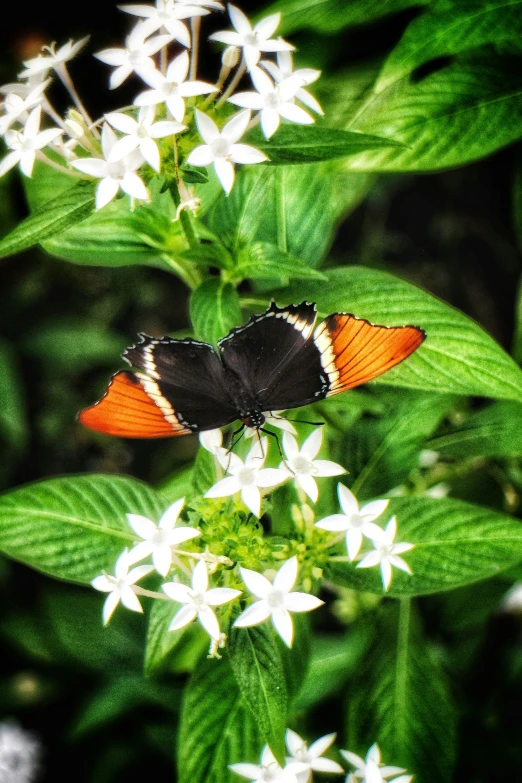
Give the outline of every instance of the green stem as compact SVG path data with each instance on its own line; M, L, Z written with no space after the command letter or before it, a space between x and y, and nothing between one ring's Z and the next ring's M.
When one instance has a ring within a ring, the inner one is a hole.
M167 267L175 274L192 290L196 289L203 282L203 278L199 271L194 264L172 257L166 252L164 252L161 257Z
M191 213L186 209L182 209L180 212L180 218L181 224L190 247L192 248L196 248L200 245L196 235L194 227Z

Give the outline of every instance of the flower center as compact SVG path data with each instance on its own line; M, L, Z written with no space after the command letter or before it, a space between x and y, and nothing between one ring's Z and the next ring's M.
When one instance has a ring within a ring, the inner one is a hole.
M256 46L258 42L258 35L256 32L252 31L253 32L245 36L244 40L246 45Z
M305 457L301 455L297 455L292 462L292 466L296 474L304 474L309 475L317 473L317 470L311 461L310 461Z
M176 93L179 86L177 82L166 82L161 86L161 91L165 96L169 96Z
M229 154L230 150L230 143L226 139L222 138L218 138L213 142L212 146L212 150L215 156L220 157L227 158Z
M137 137L143 139L143 138L147 138L149 134L145 126L143 125L139 125L139 126L136 133Z
M239 482L243 486L249 486L254 484L255 482L254 470L245 467L239 472L238 477Z
M125 172L122 164L120 160L119 162L109 163L107 165L107 174L110 178L114 179L119 180L123 179Z
M280 97L278 91L275 91L266 96L265 100L265 104L267 108L275 109L279 106L281 102Z
M192 602L193 606L199 610L203 608L205 605L205 599L204 594L198 593L194 593L192 597Z
M274 590L268 595L267 599L268 603L271 608L281 608L283 605L283 600L284 596L281 591Z

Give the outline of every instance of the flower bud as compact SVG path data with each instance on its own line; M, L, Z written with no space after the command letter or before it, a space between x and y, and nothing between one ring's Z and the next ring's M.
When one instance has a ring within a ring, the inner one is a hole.
M222 55L222 60L223 66L229 68L233 68L239 63L240 55L240 51L239 47L233 46L228 46L224 51Z

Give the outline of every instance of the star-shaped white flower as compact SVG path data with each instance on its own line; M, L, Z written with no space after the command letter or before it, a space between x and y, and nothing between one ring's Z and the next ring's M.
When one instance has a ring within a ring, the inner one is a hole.
M204 16L210 12L193 2L188 5L183 5L175 0L157 0L155 5L140 4L120 5L119 9L125 12L142 18L146 20L148 35L164 27L172 37L187 48L191 46L191 40L189 30L181 20L197 16Z
M51 82L49 78L35 87L24 97L14 92L7 94L3 106L5 114L0 117L0 135L4 135L9 128L17 121L23 123L27 120L29 111L35 107L41 105L44 99L44 92Z
M213 639L220 640L220 627L216 616L211 607L220 606L232 600L241 595L241 591L229 588L216 588L208 589L209 584L207 567L204 561L200 559L193 571L191 588L178 582L167 583L162 586L166 594L173 600L184 605L173 618L168 630L177 630L192 622L196 617L207 632Z
M265 423L269 424L274 427L295 435L297 431L291 422L280 415L284 413L284 411L272 411L270 412L263 412L265 419ZM248 440L258 433L256 428L245 426L244 437Z
M137 24L127 38L125 48L107 48L94 55L99 60L116 68L111 75L109 85L111 90L117 88L134 72L140 75L156 67L152 55L156 54L161 48L172 41L172 35L158 35L146 40L150 32L146 22Z
M305 68L294 70L292 53L288 51L277 52L277 65L273 62L263 60L258 64L262 66L268 71L277 84L292 76L300 79L302 85L306 86L316 81L321 76L321 71L309 68ZM325 114L317 101L304 87L300 87L296 92L295 97L314 111L321 115Z
M127 518L132 528L143 541L134 546L129 553L129 562L135 563L151 555L155 568L161 575L166 576L172 564L172 548L184 542L201 535L200 531L190 527L176 527L177 521L186 499L182 498L174 503L165 511L157 525L151 520L141 515L133 514L127 514Z
M199 435L199 439L201 446L215 456L218 461L223 467L227 467L228 463L228 456L229 452L222 446L223 438L222 432L220 428L201 432Z
M80 171L90 176L101 179L96 194L96 209L100 209L114 199L120 189L132 197L144 201L149 201L149 193L144 183L135 172L144 162L144 158L140 150L136 150L117 162L109 162L112 151L118 140L114 132L106 122L102 129L102 136L101 140L104 159L98 158L83 158L73 161L72 165Z
M240 492L242 501L253 514L259 517L261 505L261 497L260 488L272 488L288 479L288 473L280 469L270 468L264 468L267 451L267 439L264 438L254 444L244 462L241 458L232 452L226 454L226 457L217 456L223 466L230 475L219 481L209 489L205 496L207 498L225 497Z
M19 74L19 78L29 78L39 74L46 75L51 68L58 72L62 69L66 62L72 59L85 45L91 36L87 36L75 43L72 39L57 50L55 42L48 46L41 47L48 52L48 55L41 55L24 62L26 69Z
M306 769L301 772L297 775L298 783L309 783L312 779L312 775L313 771L337 774L344 774L344 770L337 762L327 759L321 757L335 741L336 734L334 733L324 736L314 742L308 747L304 740L295 732L287 728L286 735L286 744L291 757L286 758L286 763L299 762L306 765Z
M241 568L242 578L250 592L260 599L246 609L234 623L235 627L248 627L261 624L271 617L276 630L288 647L292 647L293 635L293 625L290 613L295 612L299 613L312 611L325 603L316 597L302 592L291 592L297 580L298 570L298 562L295 556L284 563L278 571L272 583L264 576L252 570Z
M178 122L182 122L185 114L185 98L216 92L216 86L199 80L186 81L190 64L188 52L184 51L169 64L165 76L155 69L148 72L142 72L141 78L154 89L145 91L137 96L133 102L138 106L150 106L165 103L171 114Z
M357 780L361 779L361 783L383 783L389 778L396 775L401 775L397 778L394 778L393 783L410 783L413 778L413 775L402 775L406 770L402 768L393 766L384 766L381 761L381 753L378 745L375 742L369 749L365 760L356 754L349 751L341 750L340 752L348 762L356 768L354 773L352 773L352 777Z
M359 568L367 568L380 565L382 579L384 590L387 591L392 579L392 567L394 566L407 573L412 574L411 568L399 555L412 549L415 544L405 543L394 543L394 539L397 531L397 523L396 518L394 515L389 521L383 533L382 537L378 540L372 540L375 548L374 551L367 553L357 566Z
M261 56L261 52L292 51L295 47L282 39L271 40L271 37L275 32L280 22L281 17L280 13L273 14L263 19L253 27L244 13L234 5L229 4L228 9L231 21L236 31L220 31L209 36L209 40L214 40L230 45L242 48L247 66L250 71L257 64Z
M161 121L154 124L155 112L155 107L149 106L141 109L137 120L121 112L112 112L105 115L108 122L115 128L123 133L128 134L123 138L118 140L112 149L109 158L109 163L118 162L136 150L139 149L145 160L153 168L159 172L161 159L156 139L171 136L187 128L186 126L174 121Z
M105 625L108 623L117 606L120 602L127 608L136 612L144 612L133 587L137 581L154 570L153 565L144 565L128 570L130 565L127 548L116 561L114 576L105 573L92 580L91 585L97 590L109 593L103 607L103 620Z
M248 763L238 763L229 765L229 769L241 776L251 781L271 783L297 783L297 779L296 774L307 769L304 764L298 763L293 763L286 765L284 769L280 766L269 746L267 744L262 751L259 765Z
M40 131L41 106L37 106L29 115L23 130L18 131L10 129L5 134L5 142L11 151L0 163L0 178L4 175L18 163L24 175L31 178L37 151L45 147L62 134L62 130L56 128Z
M283 446L286 456L286 462L281 462L280 469L286 469L289 476L294 479L296 486L302 489L315 504L318 498L318 487L314 478L340 475L347 472L342 466L330 460L316 460L315 458L319 452L322 444L323 434L322 428L316 428L305 441L300 450L296 439L288 432L283 433Z
M344 513L331 515L317 522L315 527L333 532L346 532L346 543L348 556L351 561L358 555L363 541L363 535L373 541L384 539L384 531L373 521L384 512L390 501L386 499L373 501L359 508L359 504L353 493L343 484L339 483L338 488L339 502Z
M199 132L205 143L192 150L187 159L188 165L201 166L207 166L213 163L217 175L226 193L230 193L235 177L234 163L254 164L268 160L267 156L260 151L248 145L237 143L246 131L251 115L250 111L239 112L224 126L221 132L211 118L199 110L196 110L196 119Z
M242 107L260 111L261 129L268 140L277 130L280 124L281 117L291 122L305 125L314 123L314 119L303 109L295 104L295 96L301 86L300 78L294 75L287 78L275 85L266 73L256 66L251 71L252 80L257 92L251 91L237 93L228 99L230 103Z

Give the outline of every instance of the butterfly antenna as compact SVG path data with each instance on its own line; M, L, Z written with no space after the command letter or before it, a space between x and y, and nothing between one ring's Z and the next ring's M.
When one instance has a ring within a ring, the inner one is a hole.
M281 416L277 416L272 413L270 413L270 417L278 420L282 420L294 422L299 423L303 423L314 426L324 426L325 422L314 422L306 420L301 420L295 419L291 420Z

